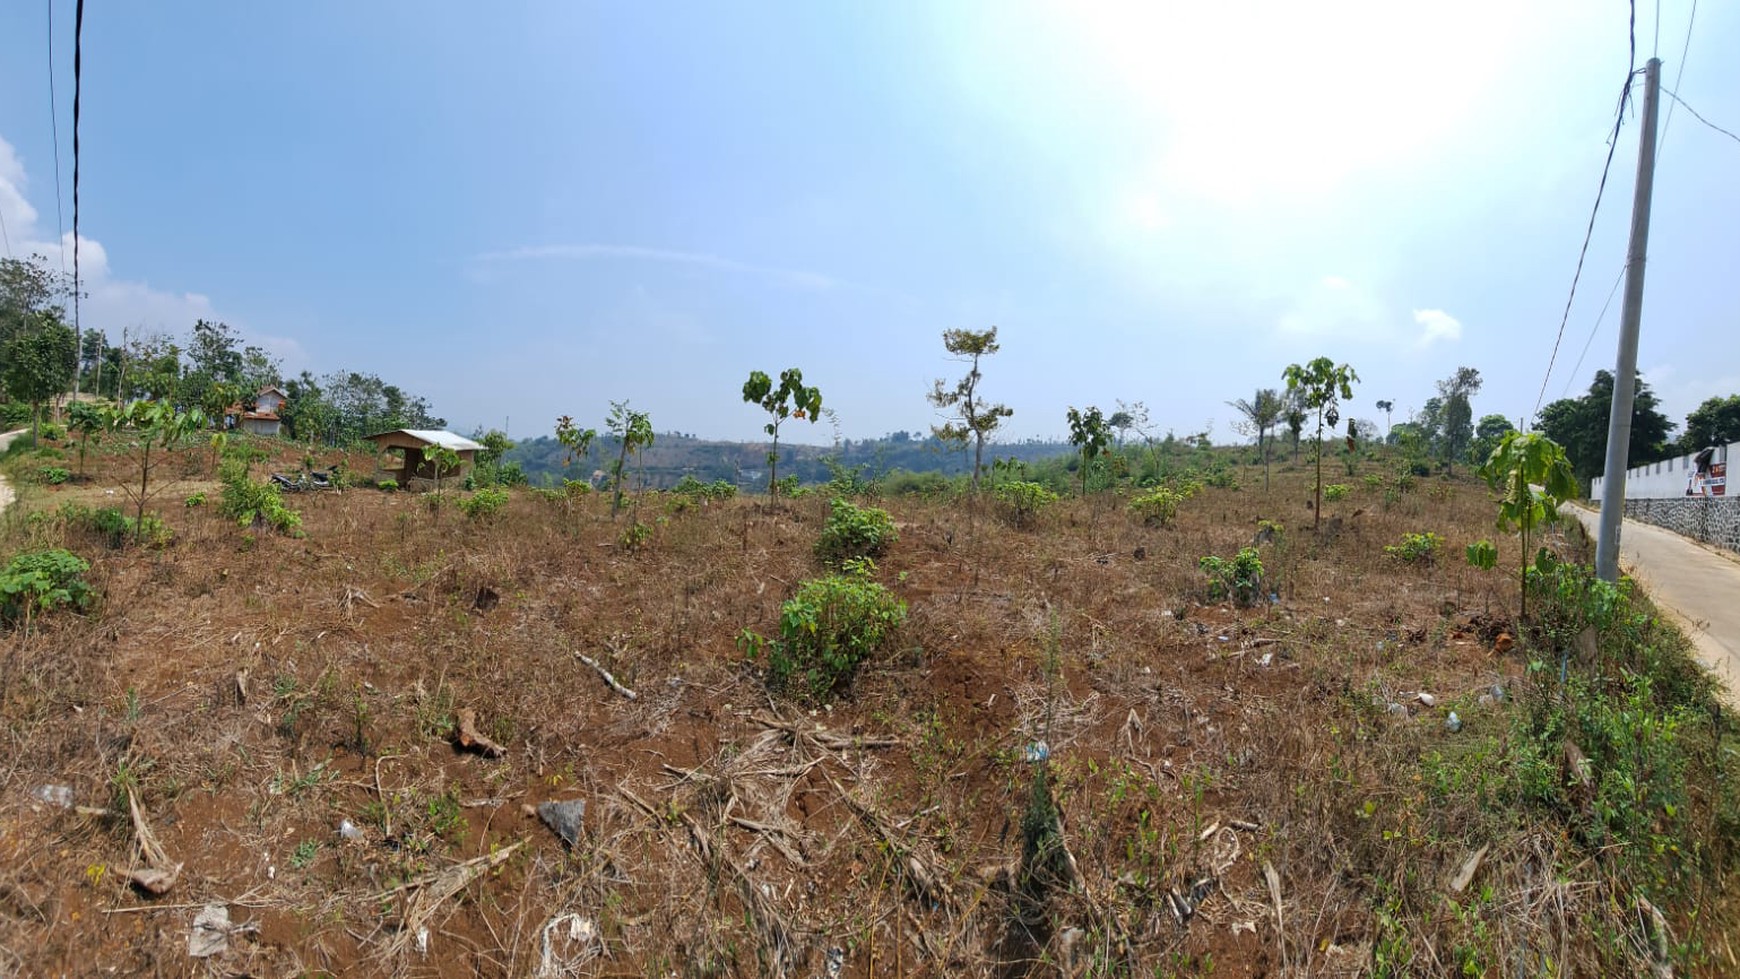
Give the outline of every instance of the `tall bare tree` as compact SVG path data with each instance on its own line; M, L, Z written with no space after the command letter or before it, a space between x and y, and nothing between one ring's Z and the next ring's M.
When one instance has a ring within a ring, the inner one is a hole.
M979 365L980 359L998 352L997 327L984 331L948 330L943 333L944 347L957 359L971 364L968 371L951 389L946 380L938 379L927 400L938 409L952 409L959 420L932 427L933 434L940 440L965 448L970 441L974 447L974 462L971 479L972 491L977 494L982 467L983 446L989 436L1013 410L1002 404L986 402L978 389L982 376Z

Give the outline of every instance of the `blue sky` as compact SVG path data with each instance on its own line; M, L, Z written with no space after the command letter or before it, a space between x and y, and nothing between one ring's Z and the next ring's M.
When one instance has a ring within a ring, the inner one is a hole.
M1475 411L1525 416L1535 405L1597 181L1627 56L1625 3L1549 2L1117 4L918 3L546 4L369 3L91 5L85 22L82 216L91 326L184 332L197 316L221 318L282 355L287 370L369 369L428 397L457 428L508 423L514 435L548 434L558 414L601 419L611 399L631 398L661 429L754 439L760 421L737 393L748 370L801 366L854 438L936 421L923 396L934 378L957 372L939 343L943 329L999 327L1004 349L986 367L988 394L1014 406L1008 437L1059 435L1066 406L1143 400L1158 429L1232 436L1226 401L1279 382L1286 363L1326 354L1360 371L1354 414L1382 421L1372 401L1395 399L1399 418L1462 363L1486 376ZM1676 420L1706 396L1740 392L1740 147L1676 109L1664 140L1655 201L1640 365ZM14 255L35 248L59 262L45 3L0 9L0 211ZM1548 401L1613 363L1618 299L1571 376L1623 260L1638 127L1628 118ZM1710 120L1740 131L1739 5L1705 1L1699 8L1678 92ZM1692 5L1666 0L1638 6L1639 65L1658 47L1672 87ZM72 0L54 4L64 220L70 232Z

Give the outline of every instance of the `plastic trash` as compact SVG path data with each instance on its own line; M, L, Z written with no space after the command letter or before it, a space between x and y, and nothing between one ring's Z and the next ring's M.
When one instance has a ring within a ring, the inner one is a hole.
M32 791L32 795L37 801L62 808L70 808L73 803L73 792L70 786L45 784L37 787Z
M360 828L346 817L341 822L338 827L338 833L344 840L358 840L362 839L364 835Z
M1407 709L1403 704L1395 702L1390 702L1386 709L1389 714L1400 717L1405 718L1410 715Z
M1266 652L1259 658L1259 665L1263 667L1267 667L1271 665L1273 661L1273 652Z
M1445 728L1451 733L1456 733L1460 731L1463 725L1461 720L1455 711L1451 711L1448 716L1445 722Z
M1435 696L1427 692L1421 691L1417 696L1418 701L1424 706L1429 708L1435 706L1436 700Z
M1050 749L1045 741L1041 740L1031 743L1023 748L1023 759L1029 763L1039 763L1048 760L1050 755Z
M825 973L826 979L838 979L842 975L845 958L844 949L839 947L828 948L825 954Z

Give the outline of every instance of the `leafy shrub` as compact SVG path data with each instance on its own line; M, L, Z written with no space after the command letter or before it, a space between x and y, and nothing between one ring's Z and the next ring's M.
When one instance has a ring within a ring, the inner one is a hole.
M33 408L29 404L17 402L8 402L0 405L0 429L10 431L27 425L32 418Z
M91 589L81 576L90 569L88 562L63 549L56 548L16 554L0 574L0 621L13 625L61 606L82 612L90 605Z
M54 466L44 466L37 470L38 479L43 483L53 485L65 484L71 477L71 472L66 468Z
M902 469L897 469L886 474L879 482L879 494L885 496L941 496L949 492L951 488L950 480L940 472L930 471L920 473Z
M821 460L831 476L826 488L831 498L838 497L864 497L872 492L872 483L865 476L870 467L867 463L849 467L832 456L826 456Z
M173 533L156 514L145 514L142 522L114 507L105 507L94 510L75 504L62 506L60 513L67 526L95 533L111 548L121 548L131 538L153 548L165 547L173 537Z
M251 479L244 465L233 461L224 463L220 476L223 484L219 509L222 514L236 521L242 527L269 526L277 532L293 536L301 536L301 514L284 505L279 487L273 483Z
M187 497L184 502L185 507L190 508L197 508L203 506L207 501L207 495L203 490L192 494Z
M1222 466L1210 470L1204 478L1204 482L1210 487L1237 490L1240 486L1236 471L1230 467Z
M1176 516L1178 508L1184 497L1177 492L1166 487L1159 487L1147 493L1136 496L1129 504L1128 509L1142 518L1144 525L1166 527L1171 525Z
M802 583L793 597L782 604L779 639L769 639L746 629L738 641L748 656L759 660L765 654L770 686L804 700L824 701L850 681L860 663L881 647L890 634L903 623L908 607L874 579L875 563L866 559L846 561L841 572Z
M1443 544L1443 538L1432 532L1404 534L1400 544L1386 546L1384 552L1407 563L1433 564Z
M44 441L57 442L65 439L67 431L65 426L57 423L45 423L40 426L38 436L39 440Z
M1021 480L1000 483L993 490L993 495L1013 525L1020 527L1029 526L1040 512L1054 504L1059 499L1058 495L1039 483Z
M1466 559L1471 566L1484 570L1491 570L1496 566L1497 554L1495 545L1489 540L1482 539L1468 545L1465 551Z
M377 481L376 488L384 492L393 492L399 490L399 485L395 478L385 478Z
M779 478L776 485L777 495L794 499L806 496L813 492L813 488L801 485L800 477L794 474Z
M671 493L688 499L693 502L725 500L734 497L738 491L737 486L728 480L719 479L707 484L691 475L684 475L672 488Z
M1264 570L1258 551L1253 547L1245 547L1230 561L1211 555L1200 558L1199 567L1209 579L1209 596L1214 600L1230 598L1242 605L1254 604L1264 590Z
M1432 469L1431 464L1424 460L1415 460L1408 463L1405 468L1407 475L1423 478L1431 475Z
M1375 492L1382 491L1385 487L1385 478L1380 474L1367 474L1363 479L1363 484L1367 490Z
M1403 471L1396 476L1395 485L1395 489L1404 494L1411 492L1416 488L1416 478L1414 474L1407 471Z
M458 502L459 509L470 519L489 519L495 517L507 504L510 495L505 489L493 488L479 489L468 498L462 499Z
M650 541L653 534L652 526L636 520L632 520L620 536L618 543L624 549L632 552L640 550Z
M1335 502L1340 501L1346 498L1349 492L1349 487L1345 484L1330 484L1323 487L1323 498L1325 502Z
M850 559L881 557L899 537L887 511L874 507L860 507L842 498L837 498L831 501L829 517L815 546L816 556L826 564L840 564Z

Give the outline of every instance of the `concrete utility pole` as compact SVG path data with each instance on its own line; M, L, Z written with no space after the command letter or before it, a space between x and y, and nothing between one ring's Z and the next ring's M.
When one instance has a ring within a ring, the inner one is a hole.
M1625 481L1635 393L1635 377L1655 161L1661 60L1652 57L1645 67L1645 87L1636 184L1628 252L1620 336L1609 423L1596 558L1596 573L1600 579L1611 582L1618 580L1619 547L1625 496Z

